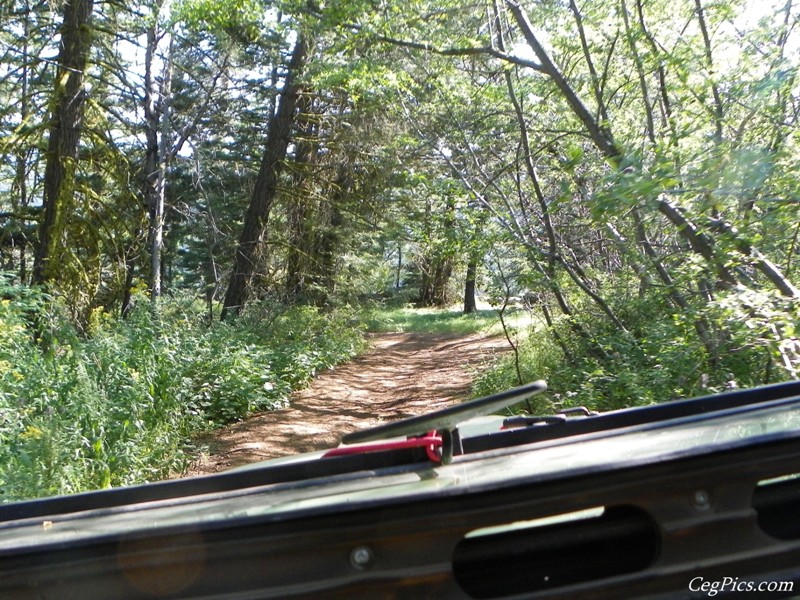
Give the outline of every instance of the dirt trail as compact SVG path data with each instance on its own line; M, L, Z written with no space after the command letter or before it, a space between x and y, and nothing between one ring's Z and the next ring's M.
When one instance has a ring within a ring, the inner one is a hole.
M415 333L376 334L371 341L371 349L359 358L323 373L313 381L309 387L294 394L289 408L263 413L215 432L200 442L208 445L209 452L198 460L189 471L189 475L207 474L257 461L335 447L344 433L439 409L468 397L474 370L494 355L509 350L503 337L457 336Z

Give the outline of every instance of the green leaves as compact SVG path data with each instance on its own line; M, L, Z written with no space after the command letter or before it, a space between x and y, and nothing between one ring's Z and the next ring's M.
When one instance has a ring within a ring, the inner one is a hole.
M191 29L202 31L223 32L228 33L240 31L244 32L252 39L256 39L262 27L265 15L265 9L263 3L259 0L180 0L175 7L173 13L173 19L184 23Z
M361 347L360 329L348 321L351 315L334 313L322 314L313 309L274 310L255 306L233 325L204 324L202 308L184 300L164 300L157 314L152 312L145 298L126 322L110 318L98 320L89 339L71 335L63 316L49 316L52 329L67 329L50 353L44 354L34 345L26 324L24 302L3 301L0 310L0 390L0 501L73 492L161 479L182 470L190 459L187 448L193 434L213 426L243 418L252 412L284 406L292 390L304 384L317 371L354 355Z

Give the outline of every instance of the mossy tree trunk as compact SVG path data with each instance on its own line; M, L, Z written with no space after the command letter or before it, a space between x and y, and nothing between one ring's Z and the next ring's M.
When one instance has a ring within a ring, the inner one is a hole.
M44 180L43 218L39 229L39 244L35 257L32 274L32 284L44 284L52 279L59 267L58 256L63 251L62 244L65 213L71 203L75 190L75 175L78 159L85 99L84 81L92 40L91 18L93 7L93 0L68 0L63 7L63 21L59 31L61 40L57 72L53 94Z

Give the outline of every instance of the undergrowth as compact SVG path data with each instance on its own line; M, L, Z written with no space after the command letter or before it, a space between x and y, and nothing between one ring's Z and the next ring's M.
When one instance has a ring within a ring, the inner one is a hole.
M257 303L233 323L208 322L203 307L188 299L164 299L155 310L145 298L125 321L98 310L80 334L56 303L27 289L0 285L0 363L0 502L160 480L186 467L196 434L256 412L285 406L291 391L303 385L320 370L354 356L363 348L362 323L366 321L371 331L409 331L459 335L503 333L496 311L484 310L468 316L454 310L373 309L369 314ZM797 307L743 293L728 295L702 313L674 314L656 297L617 307L628 328L622 332L586 307L570 320L563 317L551 327L529 325L532 314L522 310L506 314L506 330L519 348L479 374L473 392L478 397L538 379L548 380L549 392L532 399L531 410L544 414L577 404L603 411L752 386L788 378L792 373L779 369L794 335ZM713 356L698 341L694 326L700 317L712 327L717 355ZM34 329L48 341L44 345L34 340Z
M362 348L362 333L350 314L342 311L323 313L308 307L283 308L257 305L232 324L207 323L201 307L188 300L164 299L155 312L145 298L125 321L97 311L87 332L80 336L54 302L19 289L15 299L0 301L0 499L4 502L158 480L186 467L193 435L254 412L285 406L291 391L303 385L319 370L352 357ZM47 347L33 341L31 314L47 324Z
M579 317L563 318L551 328L540 327L520 344L517 365L513 355L507 355L493 368L483 372L473 387L474 396L483 396L534 380L545 379L548 383L548 392L532 399L533 410L547 415L563 408L583 405L593 410L605 411L718 393L737 388L747 388L793 378L794 372L781 368L781 348L796 338L780 338L774 334L779 325L785 336L794 336L792 306L776 315L757 305L751 293L735 292L701 312L676 314L657 299L643 299L627 305L624 315L628 330L622 331L588 309ZM701 317L713 333L714 356L699 341L694 324ZM764 306L775 306L775 298L760 299Z

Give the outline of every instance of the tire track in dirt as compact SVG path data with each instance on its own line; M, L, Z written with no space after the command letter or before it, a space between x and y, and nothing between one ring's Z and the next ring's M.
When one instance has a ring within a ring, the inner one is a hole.
M335 447L342 435L360 429L440 409L467 398L475 371L498 354L510 349L504 337L461 336L421 333L392 333L372 335L370 350L354 360L321 373L308 387L295 393L288 408L266 412L218 430L200 440L209 449L189 468L188 475L208 474L254 462Z

